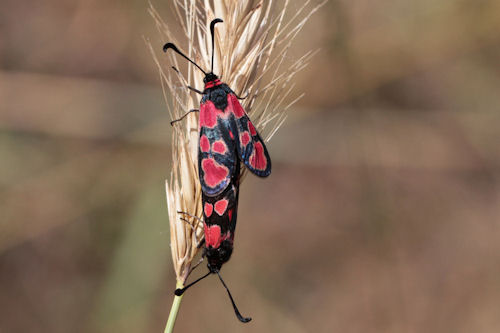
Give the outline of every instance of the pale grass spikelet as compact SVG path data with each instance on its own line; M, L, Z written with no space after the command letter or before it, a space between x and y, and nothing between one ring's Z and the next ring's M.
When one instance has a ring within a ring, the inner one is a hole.
M172 42L184 53L206 71L210 72L211 52L211 39L208 27L213 18L222 18L225 23L218 24L215 30L215 45L214 72L240 96L247 96L241 104L267 142L286 119L286 110L303 95L293 98L289 96L294 86L292 77L307 64L315 52L308 51L301 57L290 62L288 54L292 42L311 15L321 7L326 1L313 7L311 0L303 2L299 7L292 8L290 1L285 0L282 7L278 8L275 1L197 0L174 0L172 5L178 21L166 24L151 4L149 10L161 35L162 42ZM173 165L170 180L165 182L170 223L172 257L178 284L184 284L193 266L198 247L203 238L201 194L197 166L198 142L198 113L192 113L173 127L172 142ZM177 119L191 109L199 107L200 96L187 89L187 85L203 90L203 73L172 52L156 56L163 44L152 45L148 40L148 45L158 67L168 110L172 119ZM174 35L172 28L180 26L182 33L178 36ZM187 212L200 218L192 218L176 212ZM180 71L171 70L172 65Z

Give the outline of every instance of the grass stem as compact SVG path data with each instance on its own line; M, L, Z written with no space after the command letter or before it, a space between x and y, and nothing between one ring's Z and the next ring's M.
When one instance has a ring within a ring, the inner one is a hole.
M175 323L180 306L183 295L179 296L174 296L174 298L170 312L165 328L164 333L172 333L174 328ZM176 285L176 288L182 288L184 287L182 282L178 281Z

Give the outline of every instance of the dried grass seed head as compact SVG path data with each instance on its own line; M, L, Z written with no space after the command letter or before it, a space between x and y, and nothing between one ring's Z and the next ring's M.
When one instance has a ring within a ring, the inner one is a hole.
M177 39L169 25L164 22L151 4L149 10L155 22L163 42L167 41L176 44L180 50L206 71L211 68L211 39L208 27L213 18L220 17L225 21L215 29L214 72L239 95L249 94L242 104L261 133L267 133L266 140L270 139L285 120L287 111L302 95L296 97L290 102L290 95L294 89L293 76L307 64L315 52L308 52L290 65L287 60L292 42L312 14L325 4L326 0L315 6L311 6L311 0L307 0L291 12L290 0L285 0L282 8L275 8L277 3L273 0L265 1L250 0L246 1L228 0L213 1L205 0L174 0L172 5L182 32L181 38ZM173 128L172 139L172 170L170 178L166 183L167 203L169 213L172 257L178 282L185 282L190 272L204 234L198 219L202 217L201 196L197 166L198 138L198 116L194 113ZM173 52L159 61L156 48L148 41L148 45L158 68L167 109L172 119L177 119L189 110L199 106L199 97L187 89L187 85L203 90L203 74L191 65L180 66ZM182 217L177 211L187 212L199 218ZM173 64L179 71L170 70Z

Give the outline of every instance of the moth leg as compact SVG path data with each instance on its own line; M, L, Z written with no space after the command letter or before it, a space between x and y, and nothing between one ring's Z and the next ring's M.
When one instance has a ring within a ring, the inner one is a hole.
M200 91L193 87L189 86L187 86L188 90L189 88L190 90L195 92L201 95L203 95L203 92Z
M203 223L203 220L196 216L190 214L186 212L181 211L177 211L177 213L186 215L199 221L197 222L199 223ZM194 232L195 232L195 228L199 225L197 224L194 226L187 220L181 217L180 219L185 222L189 224L193 231ZM197 245L197 249L201 248L205 243L205 237L203 237L203 239ZM203 258L205 255L206 254L203 254Z
M242 100L246 99L248 97L249 93L247 92L245 96L243 97L238 96L237 94L233 92L233 93L236 97L237 99Z
M203 245L204 247L205 241L205 237L203 237L203 238L200 243L199 243L197 247L198 249L202 247ZM203 252L202 257L203 259L205 256L205 252Z
M191 87L192 86L187 86L187 88L199 94L203 94L204 93L200 91L195 88ZM175 66L171 66L171 67L176 73L182 77L182 76L179 71Z
M182 116L179 118L170 122L170 123L172 127L174 123L180 121L186 117L189 113L194 112L199 112L199 109L192 109L190 110Z
M200 218L196 216L190 214L186 212L181 211L177 211L178 214L183 214L195 219L196 219L200 222L202 222L204 221Z
M180 221L181 220L187 224L192 230L194 232L196 231L194 226L186 219L182 217L180 217Z
M192 272L204 261L204 257L202 257L191 269L190 267L189 274Z
M194 216L188 213L181 211L177 211L177 213L182 214L184 214L188 216L197 220L199 222L194 225L194 228L197 228L200 222L203 223L203 220L196 216Z

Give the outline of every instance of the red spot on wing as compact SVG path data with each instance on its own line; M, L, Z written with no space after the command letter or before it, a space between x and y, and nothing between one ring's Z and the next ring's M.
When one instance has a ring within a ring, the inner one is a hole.
M214 208L218 215L222 216L226 210L226 209L228 205L228 200L226 199L221 199L215 203Z
M234 209L230 209L229 211L228 209L228 213L229 221L231 221L232 220L233 210Z
M257 142L254 144L254 148L253 152L250 157L249 162L251 166L255 169L260 170L265 170L267 165L267 160L265 155L263 146L261 142Z
M217 110L214 105L212 101L208 100L200 106L200 117L199 119L200 127L204 127L213 128L217 123Z
M208 138L204 135L203 134L200 138L200 143L199 141L201 151L204 152L208 152L210 148L210 144Z
M218 163L212 158L206 158L202 160L202 168L204 172L204 180L207 185L212 188L221 183L228 176L229 172L228 168Z
M209 226L206 224L204 224L205 242L207 247L212 246L213 248L217 248L220 246L221 240L221 227L218 225L213 225Z
M231 237L231 233L228 231L222 238L221 240L223 241L229 239L233 238Z
M233 131L229 131L229 134L232 140L233 139L234 141L234 136L232 132Z
M257 132L254 126L251 121L248 121L248 125L251 135L254 136L258 133Z
M225 143L221 140L218 140L214 142L212 146L212 151L221 154L223 154L227 151Z
M204 211L205 215L207 218L211 216L213 211L213 205L209 203L205 203L204 207Z
M243 132L240 136L240 141L242 146L245 147L250 141L250 136L246 130L245 132Z
M228 106L232 106L232 112L235 114L236 118L240 118L244 116L245 114L245 112L241 105L234 94L230 93L227 98L228 98Z

